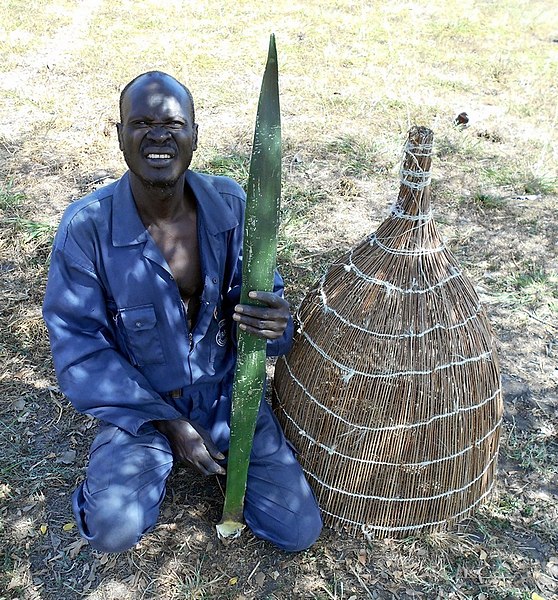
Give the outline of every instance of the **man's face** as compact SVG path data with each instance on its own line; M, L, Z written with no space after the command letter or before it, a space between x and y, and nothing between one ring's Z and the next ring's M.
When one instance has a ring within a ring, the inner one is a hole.
M193 113L191 101L187 93L176 81L169 77L145 77L140 79L127 90L122 105L122 123L118 124L118 134L119 144L130 171L145 183L157 187L171 187L176 184L191 163L193 153L197 146L197 126L193 121Z

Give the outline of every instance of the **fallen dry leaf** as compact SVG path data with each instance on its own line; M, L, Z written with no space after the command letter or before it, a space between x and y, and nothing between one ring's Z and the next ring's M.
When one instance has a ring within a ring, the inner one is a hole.
M65 553L66 551L71 559L75 559L78 554L79 554L83 547L88 545L88 542L82 538L79 539L72 543L67 546L64 550Z

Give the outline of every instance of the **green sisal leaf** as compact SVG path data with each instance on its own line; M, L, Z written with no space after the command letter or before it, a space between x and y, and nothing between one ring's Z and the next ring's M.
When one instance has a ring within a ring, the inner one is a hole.
M277 235L281 189L281 136L277 57L274 34L270 38L268 56L259 99L248 182L243 244L243 260L241 304L254 304L248 296L249 291L273 291L277 244ZM226 497L221 522L216 526L220 538L237 537L244 527L242 516L250 456L258 411L263 392L266 373L266 341L239 330L238 335L238 353L233 386L230 445L227 469Z

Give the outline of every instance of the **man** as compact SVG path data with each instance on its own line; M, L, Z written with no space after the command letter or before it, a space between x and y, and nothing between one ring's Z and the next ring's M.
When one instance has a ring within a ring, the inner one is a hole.
M235 326L267 340L268 355L284 354L291 344L293 327L280 276L276 273L274 293L254 291L249 295L264 306L238 305L241 279L241 253L245 196L239 185L227 178L198 174L189 169L198 134L191 94L182 84L163 72L147 72L128 83L120 98L121 123L117 126L119 145L130 170L119 180L68 206L55 239L44 305L44 317L49 330L54 364L61 388L77 410L100 418L102 426L92 445L86 479L73 494L72 504L80 532L96 550L116 553L130 548L155 525L173 461L186 461L205 475L224 474L229 438L230 401L235 360ZM264 399L260 407L248 474L244 518L254 534L290 552L308 548L320 534L321 521L316 501L279 426Z

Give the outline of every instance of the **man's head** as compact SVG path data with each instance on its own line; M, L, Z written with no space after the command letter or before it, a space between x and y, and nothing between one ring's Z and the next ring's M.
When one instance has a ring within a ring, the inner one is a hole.
M120 120L122 121L124 99L129 89L134 86L137 82L144 78L152 79L163 78L167 78L172 80L182 88L188 97L191 105L192 113L192 122L195 122L195 113L193 96L188 88L182 83L177 80L173 77L161 71L149 71L139 75L126 84L122 90L120 96L119 106L120 112Z
M188 89L174 78L160 71L151 71L138 76L125 86L120 97L120 112L121 122L117 125L119 144L132 174L147 184L158 187L169 187L175 185L191 163L192 155L197 146L197 127L192 96Z

